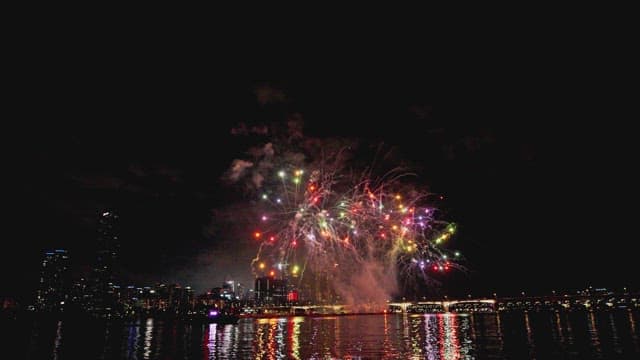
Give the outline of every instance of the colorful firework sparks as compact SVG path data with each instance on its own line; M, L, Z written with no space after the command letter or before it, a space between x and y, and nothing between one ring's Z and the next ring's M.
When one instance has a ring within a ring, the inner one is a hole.
M410 173L394 164L402 163L392 151L385 152L382 144L375 151L361 150L359 142L340 138L320 139L303 136L301 125L289 122L284 133L274 126L268 142L247 152L252 159L235 159L225 177L231 183L242 182L254 197L250 222L254 227L246 229L246 233L259 250L250 265L255 276L269 276L285 279L299 289L322 288L329 287L328 296L320 297L366 308L381 308L384 303L398 293L400 283L407 285L421 279L428 284L437 284L440 277L453 269L462 269L460 252L445 250L456 232L456 225L442 220L442 214L435 205L444 197L426 192L411 184Z
M282 278L302 277L306 268L315 273L340 268L338 277L347 283L349 274L354 274L367 263L375 262L389 272L398 273L402 276L417 276L428 280L435 273L442 273L459 266L457 262L461 257L460 252L444 250L447 242L456 233L456 225L439 220L437 209L429 205L431 196L427 193L421 193L402 184L401 180L406 174L394 169L378 179L371 178L368 173L360 176L340 174L331 167L321 167L314 169L291 167L280 169L271 174L272 179L259 195L259 207L262 213L256 221L257 227L254 231L254 240L259 243L259 252L251 264L255 275L275 274Z

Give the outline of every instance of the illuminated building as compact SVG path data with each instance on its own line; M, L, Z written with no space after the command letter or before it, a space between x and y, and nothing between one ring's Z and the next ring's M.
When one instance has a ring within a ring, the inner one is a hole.
M334 285L331 279L331 276L329 272L325 271L314 272L308 271L308 272L304 279L299 283L295 289L293 288L289 291L297 290L298 302L305 304L331 304L336 303L339 299L333 288Z
M70 286L69 256L66 250L54 250L56 251L46 252L42 264L39 285L36 298L36 308L41 311L54 311L61 310L64 306Z
M281 305L285 304L287 301L287 279L277 279L268 275L267 277L260 277L255 279L255 301L260 304Z
M88 291L88 296L87 310L94 314L98 315L113 312L116 302L116 294L114 282L115 276L114 270L116 263L119 248L119 244L117 228L118 215L111 211L103 211L98 218L98 247L96 260L92 269Z

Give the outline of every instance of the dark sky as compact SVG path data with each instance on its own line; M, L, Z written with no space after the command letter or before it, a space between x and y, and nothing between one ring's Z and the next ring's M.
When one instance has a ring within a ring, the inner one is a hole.
M636 165L631 134L615 126L615 102L597 79L586 80L578 73L560 76L557 72L493 70L489 74L421 79L340 79L281 81L222 81L185 72L136 65L125 70L84 67L44 68L29 74L11 96L20 128L5 132L8 158L4 236L0 276L2 293L28 298L35 286L39 260L44 249L68 248L77 274L87 270L95 244L95 221L97 213L107 207L116 209L121 215L122 259L128 282L143 284L171 280L203 290L217 285L227 277L250 281L247 239L235 239L236 229L211 225L211 219L243 197L219 181L233 159L241 156L250 139L231 135L231 129L242 122L249 125L284 121L293 115L303 119L307 135L352 137L390 145L418 166L419 179L447 197L444 203L449 219L459 224L455 245L467 255L471 272L442 285L450 292L509 293L565 288L639 286L633 265L638 256L628 247L635 242L634 221L629 213L636 204L631 171Z

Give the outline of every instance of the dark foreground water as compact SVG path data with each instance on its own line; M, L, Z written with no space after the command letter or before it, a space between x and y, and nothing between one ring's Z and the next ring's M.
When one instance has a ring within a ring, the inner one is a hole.
M2 345L0 359L348 359L617 359L640 359L638 327L639 313L620 312L527 313L510 313L474 315L454 314L410 315L395 314L328 317L294 317L275 319L241 319L238 325L191 324L153 319L131 322L21 321L3 321Z

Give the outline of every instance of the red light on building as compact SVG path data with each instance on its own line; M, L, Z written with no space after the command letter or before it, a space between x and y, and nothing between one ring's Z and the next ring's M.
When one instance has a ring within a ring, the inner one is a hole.
M290 291L287 295L287 301L290 302L294 302L298 301L298 292L294 290L295 291Z

